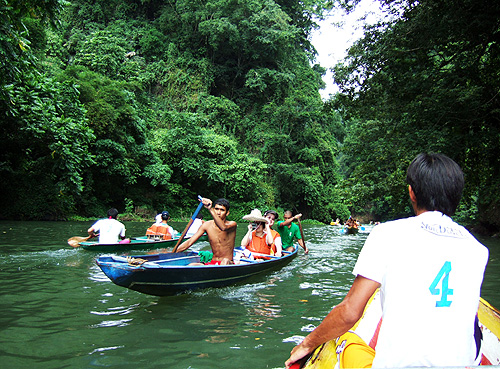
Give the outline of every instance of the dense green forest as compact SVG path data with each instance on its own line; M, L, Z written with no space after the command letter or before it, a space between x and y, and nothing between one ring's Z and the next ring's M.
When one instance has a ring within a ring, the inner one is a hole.
M352 9L359 1L229 0L72 0L18 1L0 0L0 130L3 143L0 149L0 219L67 219L73 216L102 217L111 205L123 212L151 214L166 208L177 217L189 215L196 206L196 195L228 198L232 204L234 220L254 207L302 212L304 217L324 222L353 215L381 221L411 214L405 186L405 168L419 151L441 151L456 160L465 169L467 185L458 218L470 224L479 224L492 231L499 230L500 136L499 132L500 4L479 0L401 0L380 0L387 17L365 29L365 35L350 48L347 58L333 69L340 92L324 102L319 94L325 69L315 62L316 51L309 40L321 17L338 8Z

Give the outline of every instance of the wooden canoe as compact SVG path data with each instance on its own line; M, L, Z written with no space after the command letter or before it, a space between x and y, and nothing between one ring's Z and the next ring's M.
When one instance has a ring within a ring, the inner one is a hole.
M345 227L346 233L347 234L357 234L359 232L359 228L357 227L351 227L347 226Z
M481 298L479 303L478 314L479 324L482 334L481 355L482 353L481 365L489 365L500 366L500 312L483 299ZM328 368L332 369L336 366L338 359L336 352L337 346L336 341L332 340L318 347L308 359L302 364L295 363L292 369L324 369ZM362 317L351 330L356 332L362 322L363 322L362 332L366 335L367 332L375 331L381 316L380 304L371 304L371 302L379 298L378 291L372 298L368 307Z
M240 264L224 265L188 265L200 262L200 255L196 252L165 253L137 256L133 257L143 263L138 265L131 265L130 259L122 256L102 256L97 259L96 263L110 280L116 284L145 294L161 296L173 295L190 290L213 287L223 287L241 282L251 277L281 268L293 260L297 254L297 245L293 252L285 252L282 257L272 256L267 260L241 260Z
M358 233L359 231L359 227L355 227L343 226L340 230L340 234L344 235L347 234L354 235Z
M159 240L149 239L145 236L131 238L129 243L100 244L97 240L91 241L80 242L80 246L86 250L102 252L126 252L132 250L142 250L174 247L178 240L179 237L168 240ZM208 236L204 235L197 240L197 242L208 240ZM183 243L191 237L185 237Z

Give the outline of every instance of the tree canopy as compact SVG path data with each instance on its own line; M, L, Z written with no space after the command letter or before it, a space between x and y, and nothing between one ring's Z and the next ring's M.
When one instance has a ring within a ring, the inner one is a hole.
M338 8L351 9L360 1L284 0L182 0L170 1L142 0L0 1L0 108L3 143L0 153L0 218L41 219L63 219L71 215L100 216L111 206L127 211L139 208L154 211L166 208L173 214L193 205L197 195L227 198L235 203L235 218L254 207L292 210L324 222L354 214L379 221L412 214L404 181L406 168L417 152L441 151L459 162L466 175L466 191L458 217L498 230L500 166L497 156L499 141L499 44L500 4L481 0L380 0L388 16L365 28L364 36L351 47L345 60L334 67L334 78L341 91L326 102L319 97L325 68L315 63L316 51L310 41L312 32L325 14Z
M389 214L404 212L407 201L403 200L403 170L418 152L427 151L443 152L458 162L466 173L466 191L464 201L468 209L474 202L478 206L484 223L497 224L496 210L499 198L496 188L499 183L500 165L497 157L499 138L499 67L500 5L492 2L467 0L399 1L382 1L391 17L365 29L365 35L351 47L346 60L335 67L335 79L342 92L334 98L333 104L350 121L343 152L349 168L349 185L358 184L359 198L356 202L361 206L389 201Z
M0 157L2 174L1 189L9 192L16 205L31 209L27 213L4 202L0 207L2 217L43 218L62 218L71 214L94 216L102 214L107 207L114 206L122 210L131 204L156 210L167 207L175 210L192 205L197 195L227 198L241 205L243 214L254 206L297 209L327 222L336 210L330 201L340 178L337 161L338 141L335 135L342 131L342 121L335 111L324 108L318 91L322 84L321 75L326 71L313 63L315 51L309 41L309 34L316 25L313 19L332 6L317 0L301 2L210 0L164 2L107 0L88 1L74 0L63 7L63 2L55 1L39 11L14 12L17 17L11 24L27 28L26 35L33 40L26 56L22 51L13 57L18 63L23 56L30 60L30 79L25 74L2 84L2 92L10 94L10 104L2 107L10 122L1 124L8 142ZM44 190L33 193L10 184L22 180L24 189L43 185ZM61 24L55 29L41 21L46 18ZM14 49L19 41L9 39L6 45ZM292 182L294 189L286 188Z

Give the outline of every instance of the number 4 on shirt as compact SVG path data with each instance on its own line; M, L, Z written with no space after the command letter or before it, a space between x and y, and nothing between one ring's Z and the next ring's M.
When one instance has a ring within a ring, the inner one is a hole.
M441 292L441 299L436 302L436 307L449 307L452 301L448 301L448 296L453 294L453 289L449 289L448 286L449 278L449 274L451 270L451 262L446 261L436 276L429 288L432 295L439 295ZM437 288L438 282L442 280L441 284L441 288L442 292Z

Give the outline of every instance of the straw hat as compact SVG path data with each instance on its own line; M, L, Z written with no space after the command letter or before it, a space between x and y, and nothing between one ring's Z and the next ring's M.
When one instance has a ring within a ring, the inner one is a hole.
M267 223L267 219L264 217L262 215L261 211L258 209L253 209L250 214L243 216L243 219L252 222L263 222Z

